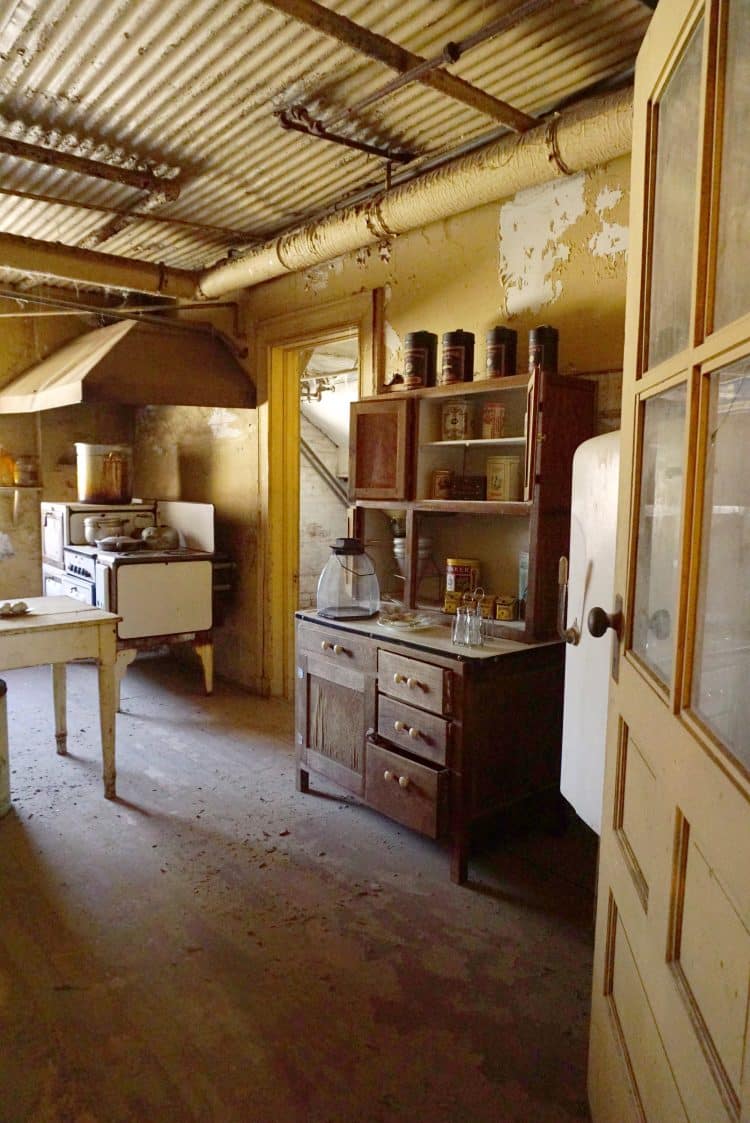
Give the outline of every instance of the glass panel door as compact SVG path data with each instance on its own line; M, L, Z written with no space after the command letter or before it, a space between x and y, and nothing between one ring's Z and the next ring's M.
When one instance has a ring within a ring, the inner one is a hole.
M692 700L693 709L733 755L750 771L750 357L714 372L709 378L710 398L705 473L704 515Z

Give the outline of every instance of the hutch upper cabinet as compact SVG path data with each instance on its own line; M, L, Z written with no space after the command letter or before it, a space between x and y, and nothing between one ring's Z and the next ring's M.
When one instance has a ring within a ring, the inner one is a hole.
M480 563L480 585L491 594L516 594L519 586L519 557L528 554L528 580L523 618L496 624L496 635L528 642L550 638L556 633L559 558L568 551L571 467L575 447L594 434L595 384L582 378L537 372L532 377L514 376L385 394L352 404L350 495L357 509L357 533L365 539L378 564L381 589L392 591L410 607L441 608L443 601L442 575L447 557L477 558ZM518 463L510 499L483 498L488 458L500 456ZM500 436L486 436L482 424L488 406L504 409L504 425ZM458 438L445 428L446 409L460 404L467 425ZM394 523L405 539L401 574L394 572L392 545ZM439 494L438 479L450 471L455 490L448 499ZM427 552L433 564L424 565Z

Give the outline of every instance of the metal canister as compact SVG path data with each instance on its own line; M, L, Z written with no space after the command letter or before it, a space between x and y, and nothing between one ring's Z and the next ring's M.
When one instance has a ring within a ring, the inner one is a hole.
M521 499L520 456L498 456L487 458L487 499L495 501L514 501Z
M404 345L404 384L407 389L413 389L423 386L435 386L436 375L437 335L426 330L406 333Z
M470 419L468 402L462 401L452 401L443 405L441 417L442 421L441 432L441 440L464 440L470 437Z
M499 377L516 375L517 334L515 330L502 326L494 326L488 332L486 338L486 377Z
M433 472L432 481L432 498L442 500L448 500L452 497L453 473L450 469L440 469Z
M498 402L486 402L483 407L482 412L482 426L481 435L483 439L497 439L502 438L504 430L505 404Z
M553 374L557 372L558 362L558 330L548 325L541 325L531 330L529 334L529 374L539 371Z
M474 334L460 330L445 333L442 338L442 356L440 384L445 385L465 381L471 381L473 377L474 343Z
M479 568L480 564L478 559L456 558L446 558L446 592L472 592L479 584Z

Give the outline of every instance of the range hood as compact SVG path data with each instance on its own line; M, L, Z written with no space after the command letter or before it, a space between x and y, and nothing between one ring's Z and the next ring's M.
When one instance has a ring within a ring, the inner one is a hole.
M156 326L132 319L123 319L75 338L28 369L0 390L0 413L27 413L87 402L114 402L127 405L179 405L254 408L256 404L255 386L226 343L211 331L177 329L168 324Z

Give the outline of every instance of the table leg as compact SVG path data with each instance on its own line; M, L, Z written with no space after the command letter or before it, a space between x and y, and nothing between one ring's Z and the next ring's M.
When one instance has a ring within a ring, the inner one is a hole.
M201 662L203 670L205 691L206 695L211 695L213 691L213 642L203 643L194 642L193 646L194 650Z
M58 755L67 755L66 701L66 664L62 663L52 664L53 689L55 724L55 730L57 750Z
M100 662L98 668L100 717L103 770L104 794L106 799L114 799L116 795L115 736L115 721L117 688L115 662Z
M134 661L138 653L136 648L122 649L117 652L115 664L115 704L117 712L120 712L121 706L121 682L129 665Z

